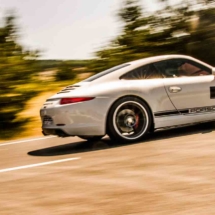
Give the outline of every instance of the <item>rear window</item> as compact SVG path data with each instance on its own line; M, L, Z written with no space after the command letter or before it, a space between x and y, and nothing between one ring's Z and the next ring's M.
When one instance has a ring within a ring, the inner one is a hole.
M113 72L122 68L129 66L131 64L121 64L123 65L119 65L106 70L92 76L82 81L85 82L89 82L93 81L97 79Z
M153 79L162 78L162 76L154 66L153 64L147 64L149 65L145 65L135 69L127 73L120 77L120 79L129 80L136 80L149 79Z

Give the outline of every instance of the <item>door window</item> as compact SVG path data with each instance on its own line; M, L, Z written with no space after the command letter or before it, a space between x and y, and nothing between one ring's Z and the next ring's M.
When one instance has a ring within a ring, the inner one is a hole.
M155 63L154 62L155 67L164 75L164 77L170 78L177 77L198 76L207 75L211 75L212 73L211 69L205 66L193 61L184 59L172 59L170 60L163 61Z

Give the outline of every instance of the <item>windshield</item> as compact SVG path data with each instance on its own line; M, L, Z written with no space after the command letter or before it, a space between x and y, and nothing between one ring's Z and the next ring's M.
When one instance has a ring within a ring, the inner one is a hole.
M123 65L119 65L106 70L92 76L82 81L85 82L90 82L95 80L108 74L120 69L130 65L131 64L121 64Z

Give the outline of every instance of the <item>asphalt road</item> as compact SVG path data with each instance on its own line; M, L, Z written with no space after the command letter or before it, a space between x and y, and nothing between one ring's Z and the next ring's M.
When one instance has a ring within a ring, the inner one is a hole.
M148 135L143 142L124 145L112 142L107 138L99 142L88 143L77 138L62 138L51 137L8 142L0 144L0 215L38 214L51 215L59 214L74 215L143 215L155 215L159 214L166 215L172 214L177 215L211 215L215 213L215 123L208 123L195 126L165 131L161 131Z

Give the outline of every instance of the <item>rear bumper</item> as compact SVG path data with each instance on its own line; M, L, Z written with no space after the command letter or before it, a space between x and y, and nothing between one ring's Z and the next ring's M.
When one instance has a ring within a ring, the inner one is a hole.
M54 135L61 136L59 135L68 136L79 136L84 135L95 136L106 135L106 120L108 111L111 104L111 101L106 98L96 98L96 99L89 101L72 104L64 105L57 105L53 107L46 107L40 110L42 122L45 117L49 117L51 123L43 124L42 128L44 135Z

